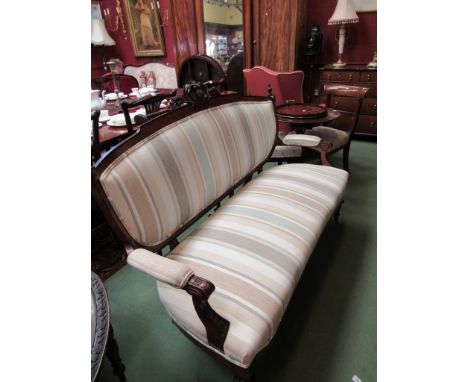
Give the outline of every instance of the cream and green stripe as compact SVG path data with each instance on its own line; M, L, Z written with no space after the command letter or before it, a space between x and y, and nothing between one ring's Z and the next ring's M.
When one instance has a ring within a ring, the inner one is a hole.
M274 110L271 101L251 102L244 101L224 105L199 112L170 125L143 140L112 163L101 175L100 181L111 204L122 223L134 240L145 246L154 246L168 238L180 227L266 159L274 143L276 126Z
M271 168L263 172L246 186L186 239L172 251L168 258L188 266L196 275L210 280L217 288L209 300L213 308L231 323L224 347L224 357L241 367L248 367L258 352L267 346L277 329L290 298L312 251L323 229L343 197L349 173L339 169L306 164L289 164ZM205 330L195 311L190 296L185 292L158 281L158 289L161 300L174 321L196 339L208 346Z

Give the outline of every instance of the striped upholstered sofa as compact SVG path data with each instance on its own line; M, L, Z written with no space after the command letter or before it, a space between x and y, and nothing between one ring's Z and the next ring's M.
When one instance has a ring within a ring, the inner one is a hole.
M97 163L93 169L93 194L115 232L129 249L128 264L148 274L156 280L159 296L173 322L195 343L232 368L237 380L248 380L251 375L251 366L258 353L267 347L277 330L292 294L311 253L329 219L339 207L344 195L348 173L336 168L307 164L288 164L260 170L273 151L277 128L274 106L269 98L229 96L212 99L209 104L196 110L188 106L149 121L135 134ZM230 195L228 200L183 241L179 243L176 238L198 219ZM160 250L169 244L172 250L168 256L159 256Z

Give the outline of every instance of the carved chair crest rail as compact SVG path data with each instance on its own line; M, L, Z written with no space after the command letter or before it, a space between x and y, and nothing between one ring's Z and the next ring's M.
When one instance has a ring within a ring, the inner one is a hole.
M93 166L92 173L92 192L113 230L129 251L128 264L150 275L156 280L161 301L176 325L188 338L232 369L237 376L245 380L250 379L252 362L271 342L306 263L326 224L342 203L348 176L347 172L336 168L307 164L288 164L261 170L273 151L277 134L277 123L274 105L268 97L243 97L238 94L211 98L206 102L189 104L144 123L140 129ZM178 236L227 196L232 196L180 244ZM154 254L169 244L173 250L165 257ZM192 87L204 95L203 89ZM260 174L251 180L255 171Z

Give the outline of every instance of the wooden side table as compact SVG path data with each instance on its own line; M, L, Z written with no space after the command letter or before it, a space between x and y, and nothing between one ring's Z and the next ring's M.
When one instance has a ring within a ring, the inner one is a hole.
M326 124L339 118L341 114L339 111L329 108L325 108L314 104L306 103L294 103L278 106L276 110L277 116L279 122L288 123L297 133L304 133L305 129ZM331 143L322 140L317 147L311 148L311 149L320 153L320 159L323 165L332 166L328 159L327 155L331 148Z
M120 382L125 382L126 378L124 372L125 368L120 358L117 344L113 334L113 329L110 323L110 316L109 305L106 291L102 282L94 272L91 272L91 295L92 299L91 304L91 382L97 381L104 353L111 363L114 373L118 378Z

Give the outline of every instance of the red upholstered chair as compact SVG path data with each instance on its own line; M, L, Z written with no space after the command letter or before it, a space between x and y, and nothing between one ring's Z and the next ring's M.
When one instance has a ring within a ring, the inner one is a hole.
M246 84L245 90L245 94L249 96L269 96L268 90L270 86L275 99L275 104L277 107L288 102L292 102L303 103L302 89L304 77L304 71L282 72L277 72L262 66L257 66L251 69L244 69L243 71ZM279 163L284 162L291 162L304 161L305 148L314 147L321 141L309 135L301 134L294 134L294 145L288 144L282 140L292 131L289 124L278 122L279 136L279 140L274 152L271 157L271 160ZM313 154L309 151L308 154Z
M286 103L290 100L295 102L302 103L303 99L302 91L304 76L304 71L282 72L277 72L262 66L257 66L251 69L245 69L243 70L246 83L246 90L244 94L254 96L263 96L268 95L267 90L269 85L271 86L273 95L275 96L275 104L277 107ZM288 124L279 123L279 131L287 133L291 131L291 129Z

